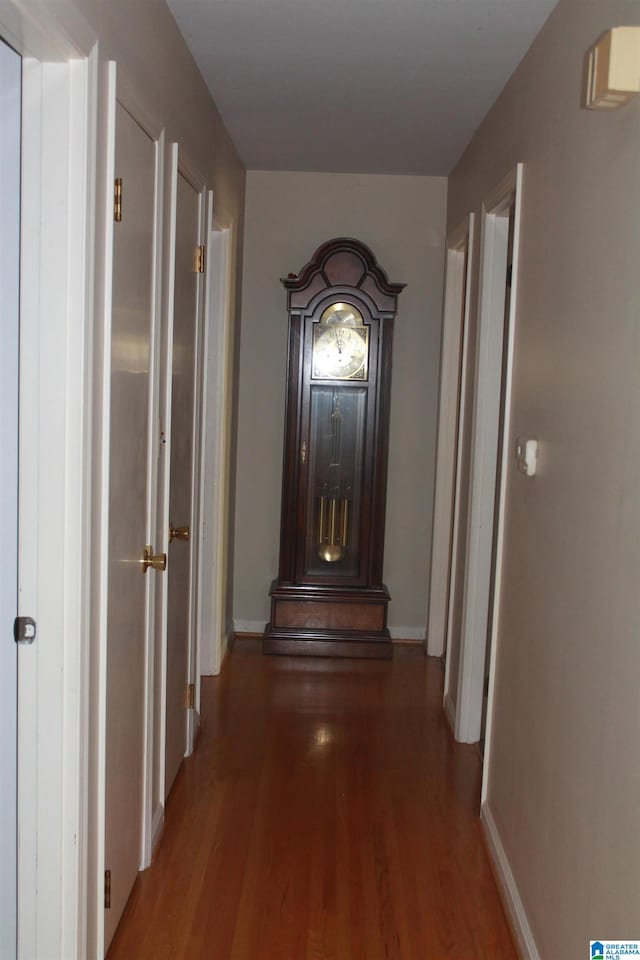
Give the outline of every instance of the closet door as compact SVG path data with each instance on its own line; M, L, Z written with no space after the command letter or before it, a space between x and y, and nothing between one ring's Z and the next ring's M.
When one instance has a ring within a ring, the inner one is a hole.
M111 940L141 864L145 765L145 727L149 592L153 578L164 575L152 568L143 573L142 557L149 542L149 511L150 387L154 307L154 269L156 144L119 103L116 109L115 177L122 182L121 220L114 223L113 256L109 478L109 550L108 575L105 810L105 867L110 873L110 906L105 909L105 951Z
M182 759L187 751L187 724L189 672L189 653L192 631L195 626L192 615L192 597L194 581L194 451L196 360L196 346L198 331L199 290L196 252L199 241L200 219L200 195L180 172L177 187L175 284L171 386L171 432L169 516L170 528L168 555L165 794L169 793Z

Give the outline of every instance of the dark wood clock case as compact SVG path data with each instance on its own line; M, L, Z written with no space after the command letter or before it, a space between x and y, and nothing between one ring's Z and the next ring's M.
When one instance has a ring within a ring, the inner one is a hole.
M282 281L288 293L289 334L279 575L271 586L271 619L264 632L264 653L348 657L391 658L392 646L387 624L388 589L382 582L393 326L398 297L405 284L391 283L369 248L357 240L342 238L324 243L298 275L291 274ZM329 374L322 373L327 354Z

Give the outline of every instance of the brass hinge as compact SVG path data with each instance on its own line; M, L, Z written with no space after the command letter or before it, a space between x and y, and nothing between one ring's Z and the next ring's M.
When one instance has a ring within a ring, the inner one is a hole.
M200 273L205 273L205 245L201 245L196 247L195 252L195 272Z
M114 185L114 220L117 222L121 222L122 218L122 178L116 178Z
M104 881L104 906L106 910L111 908L111 870L105 870Z
M186 705L187 709L195 709L195 683L191 683L187 685L186 694Z

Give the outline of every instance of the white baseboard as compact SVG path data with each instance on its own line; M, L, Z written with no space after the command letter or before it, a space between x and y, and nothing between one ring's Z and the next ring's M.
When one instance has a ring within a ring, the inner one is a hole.
M242 633L263 634L266 625L266 621L235 620L234 618L233 623L233 632Z
M395 626L389 626L389 630L392 640L404 640L424 642L426 634L426 626L417 627Z
M456 713L456 708L449 694L447 693L444 698L444 709L445 715L450 727L451 731L455 739Z
M164 824L164 815L165 811L163 805L159 805L154 814L152 822L151 851L152 849L152 856L155 852L163 830Z
M191 757L195 751L200 730L200 713L194 708L192 711L191 725L192 723L191 740L191 750L185 754L185 757Z
M225 661L225 659L228 653L234 632L234 625L230 620L227 625L227 628L223 636L220 653L220 661L218 673L222 671Z
M484 803L481 809L481 822L488 851L502 902L522 960L540 960L540 955L537 949L530 925L497 828L488 804Z
M428 656L432 656L441 657L444 652L444 645L443 638L433 635L429 635L427 639L427 652Z

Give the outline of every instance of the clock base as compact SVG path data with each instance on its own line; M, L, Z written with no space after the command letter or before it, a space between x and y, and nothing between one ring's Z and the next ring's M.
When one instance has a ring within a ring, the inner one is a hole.
M392 642L388 630L383 631L378 635L356 635L352 632L345 631L341 633L332 631L273 628L269 623L265 630L263 641L263 653L269 655L286 655L340 658L379 659L390 660L393 656Z
M269 654L391 659L393 654L391 638L386 625L387 606L390 598L386 586L357 588L352 587L299 586L274 582L271 589L271 620L264 631L263 652Z

